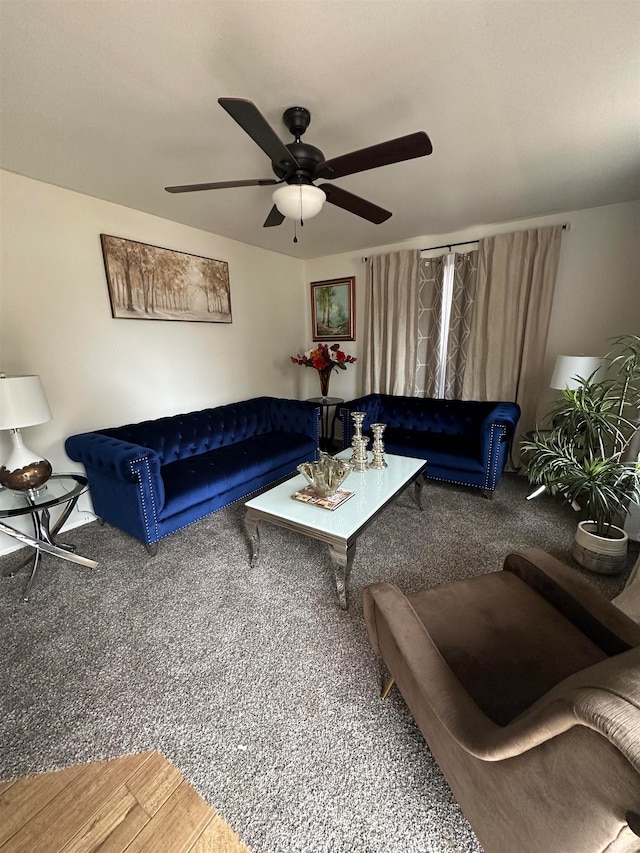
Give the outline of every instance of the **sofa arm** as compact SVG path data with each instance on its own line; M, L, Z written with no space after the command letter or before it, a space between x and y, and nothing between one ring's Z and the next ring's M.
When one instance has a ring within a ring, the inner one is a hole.
M595 643L609 656L616 655L640 645L640 626L576 574L573 570L542 550L530 548L507 556L504 563L504 570L511 572L519 577Z
M485 468L485 479L484 488L490 491L495 490L507 461L510 443L514 435L516 426L520 416L520 407L515 403L503 402L496 404L486 416L483 421L480 432L480 456Z
M147 545L154 543L160 538L159 516L165 501L165 493L158 454L148 448L98 433L86 433L69 437L64 446L70 458L83 464L86 470L90 493L95 512L99 517L132 535Z
M408 600L394 584L380 583L364 588L364 610L367 629L373 647L394 677L427 741L429 737L427 726L420 724L430 716L420 712L426 707L458 745L472 756L483 761L499 761L521 755L577 725L584 725L598 731L610 740L614 740L616 725L600 719L593 709L593 672L604 671L610 660L578 673L574 685L569 678L505 727L492 722L476 704L450 669L424 625ZM640 685L630 685L628 676L623 675L625 663L621 660L618 666L623 689L634 691L633 695L616 697L614 684L606 683L601 687L605 702L612 701L617 704L617 716L624 722L622 736L625 753L629 754L631 738L624 731L637 732ZM639 655L640 651L633 649L628 655Z
M520 407L515 403L504 402L496 404L488 413L483 420L481 427L481 432L484 452L488 452L492 429L498 435L501 442L510 442L514 435L516 427L520 417Z
M508 437L509 438L513 437L518 422L520 418L521 412L520 406L516 403L512 402L499 402L494 407L486 416L483 423L483 427L493 424L504 426Z
M145 447L93 432L70 436L65 443L65 449L70 458L83 464L86 469L96 469L109 476L131 482L137 482L137 471L142 460L147 460L151 466L155 464L159 475L159 459L155 451Z

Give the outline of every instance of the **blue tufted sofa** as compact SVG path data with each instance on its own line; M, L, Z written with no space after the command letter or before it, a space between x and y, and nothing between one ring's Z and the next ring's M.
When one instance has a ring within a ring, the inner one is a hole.
M317 458L320 409L309 402L268 397L261 397L214 408L71 436L65 443L67 455L85 467L95 511L98 516L143 542L152 554L158 540L214 511L295 471L297 464Z
M409 397L380 394L371 394L348 402L338 411L343 427L343 441L345 448L351 444L354 429L350 412L361 411L367 413L363 426L366 433L370 425L377 422L386 424L383 440L388 453L427 459L425 477L480 488L488 497L492 497L508 459L509 448L520 413L520 406L510 402L488 402Z

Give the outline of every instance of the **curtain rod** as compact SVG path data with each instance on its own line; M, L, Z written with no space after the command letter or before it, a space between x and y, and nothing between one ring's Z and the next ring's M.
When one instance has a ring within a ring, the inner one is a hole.
M429 247L420 249L420 253L421 252L431 251L444 248L448 248L450 249L454 247L463 245L467 245L479 242L480 238L472 240L459 242L447 243L442 245ZM562 230L570 230L570 223L566 223L562 225ZM368 257L363 257L361 262L366 262L368 259Z

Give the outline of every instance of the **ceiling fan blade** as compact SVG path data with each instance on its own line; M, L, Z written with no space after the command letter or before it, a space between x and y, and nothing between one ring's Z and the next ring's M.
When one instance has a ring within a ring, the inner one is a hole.
M379 224L385 221L392 216L392 213L341 188L330 184L323 184L318 187L325 192L328 202L365 219L375 224Z
M264 186L277 184L279 181L272 179L249 179L247 180L229 181L195 184L179 186L165 187L166 191L172 193L179 193L206 190L227 188L249 186Z
M334 179L371 169L431 154L433 149L428 136L425 132L421 131L365 148L331 159L319 164L315 173L316 178Z
M218 102L256 143L267 155L273 163L284 166L291 165L298 167L298 163L264 117L252 102L244 99L228 98L219 98Z
M263 227L269 227L281 225L285 218L285 217L278 209L274 204L268 216L263 225Z

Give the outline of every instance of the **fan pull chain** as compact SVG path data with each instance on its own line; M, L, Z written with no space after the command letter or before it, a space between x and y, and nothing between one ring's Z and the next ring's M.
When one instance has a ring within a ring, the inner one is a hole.
M300 224L302 228L305 225L302 216L302 207L303 203L302 188L302 183L299 187L300 195L300 213L301 215L300 220ZM293 242L296 243L298 242L297 233L297 220L294 219L294 238Z

